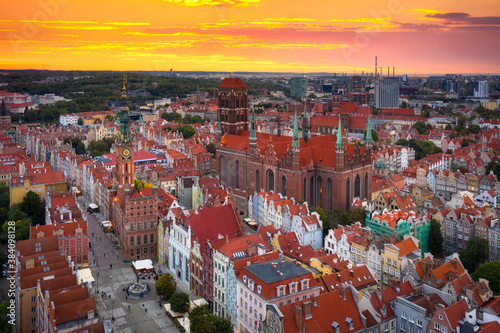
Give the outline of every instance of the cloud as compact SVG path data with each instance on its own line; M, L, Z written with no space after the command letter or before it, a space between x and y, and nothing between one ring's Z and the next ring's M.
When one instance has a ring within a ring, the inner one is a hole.
M226 47L237 48L250 48L254 49L256 48L276 50L279 49L285 49L289 50L298 49L311 49L328 50L332 50L342 48L346 48L350 46L346 44L329 44L325 43L323 44L295 43L297 44L291 43L287 44L283 43L278 44L260 43L253 43L241 44L239 43L234 45L226 45Z
M145 26L150 25L150 23L144 22L120 22L116 21L118 22L106 22L102 24L106 25L110 25L125 26Z
M422 9L416 8L412 10L414 11L424 13L424 15L440 13L444 13L442 11L430 9Z
M42 25L42 27L52 29L74 30L112 30L117 29L117 27L109 26L71 26L73 25L65 26L56 26L46 25Z
M261 0L163 0L163 2L171 3L179 5L194 7L195 6L201 6L224 7L246 7L258 4Z
M474 17L467 13L457 12L449 12L447 13L434 13L425 15L426 18L446 20L449 23L462 23L474 25L500 25L500 16L480 17Z
M46 24L50 23L63 24L98 24L98 22L96 21L78 21L58 20L20 20L17 22L24 23L42 23Z

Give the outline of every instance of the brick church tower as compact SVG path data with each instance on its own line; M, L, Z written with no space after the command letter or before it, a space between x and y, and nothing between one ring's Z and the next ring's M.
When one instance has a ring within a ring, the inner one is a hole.
M248 109L247 105L248 101L247 91L247 87L240 78L226 78L218 87L218 117L220 124L221 135L223 135L227 133L237 135L240 130L248 130Z

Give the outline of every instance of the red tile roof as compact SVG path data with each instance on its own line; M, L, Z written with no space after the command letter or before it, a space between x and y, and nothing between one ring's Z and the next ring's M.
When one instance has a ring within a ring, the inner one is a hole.
M343 292L338 291L322 294L316 297L316 306L311 303L311 318L305 318L304 309L312 300L304 300L279 307L280 312L284 315L283 322L284 332L291 333L312 333L335 332L332 326L335 322L340 328L340 332L355 332L363 330L364 326L356 305L355 295L353 295L350 288L346 287ZM300 322L304 325L298 329L296 322L296 306L302 307L301 318ZM353 329L349 329L348 318L352 319Z
M240 79L242 78L225 78L217 87L217 88L238 89L246 89L249 87Z

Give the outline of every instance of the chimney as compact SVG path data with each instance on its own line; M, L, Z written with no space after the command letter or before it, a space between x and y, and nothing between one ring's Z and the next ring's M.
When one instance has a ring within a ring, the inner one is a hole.
M318 306L317 305L317 302L316 295L312 294L311 293L311 298L313 302L314 307Z
M307 301L303 303L303 308L305 320L308 320L312 318L312 303L311 301Z
M303 323L302 314L302 306L301 308L298 304L295 308L295 321L297 328L297 329L300 333L302 330L302 321Z

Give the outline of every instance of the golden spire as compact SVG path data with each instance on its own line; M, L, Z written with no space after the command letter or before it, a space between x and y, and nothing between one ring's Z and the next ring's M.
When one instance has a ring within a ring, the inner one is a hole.
M126 98L127 97L126 92L127 92L126 87L126 76L124 73L123 77L123 81L122 94L122 98Z

